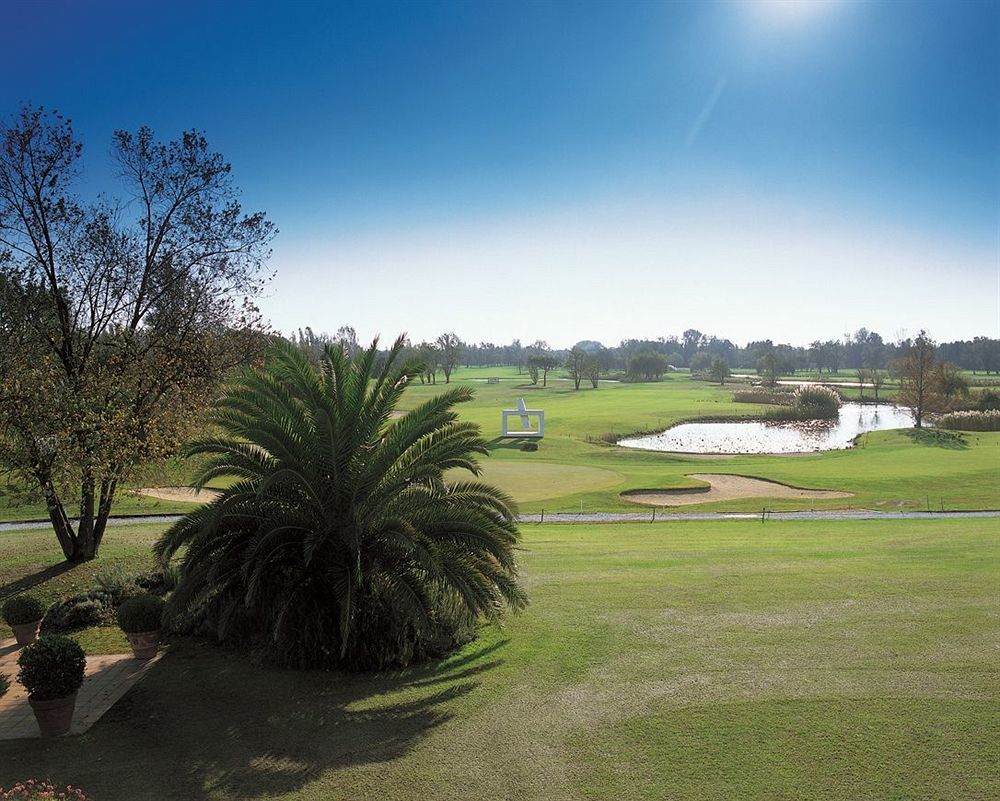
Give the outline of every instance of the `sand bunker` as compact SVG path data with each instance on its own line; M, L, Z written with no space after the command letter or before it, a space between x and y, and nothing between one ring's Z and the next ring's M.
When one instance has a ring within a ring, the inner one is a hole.
M706 482L708 487L651 490L633 490L622 493L623 497L632 502L657 506L680 506L757 497L792 499L826 499L851 497L852 493L836 491L803 489L767 480L737 475L721 474L690 474L689 477Z
M220 494L219 490L203 489L199 491L189 487L155 487L139 489L139 493L145 496L173 502L209 503L216 499Z

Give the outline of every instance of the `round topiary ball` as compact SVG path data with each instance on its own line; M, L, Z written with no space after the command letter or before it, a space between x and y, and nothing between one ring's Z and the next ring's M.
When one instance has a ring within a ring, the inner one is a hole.
M21 625L41 620L45 613L45 607L35 596L25 595L17 595L5 601L2 608L2 614L5 621L10 625Z
M78 690L84 679L86 659L83 649L74 640L62 635L45 635L25 647L18 659L19 670L18 679L33 699L40 700L52 700L69 696Z
M162 626L162 620L165 604L162 598L151 594L142 594L126 600L119 608L117 614L118 623L123 632L132 634L159 630Z
M37 620L41 620L45 615L45 605L32 595L16 595L12 598L8 598L3 605L3 618L9 626L21 626L27 623L33 623Z

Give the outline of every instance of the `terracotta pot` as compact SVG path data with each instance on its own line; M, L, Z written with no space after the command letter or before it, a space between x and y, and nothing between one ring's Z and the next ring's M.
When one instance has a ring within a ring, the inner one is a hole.
M135 658L145 660L152 658L157 654L161 633L160 629L151 631L134 633L125 633L132 647Z
M34 641L38 636L40 625L42 621L40 620L22 624L10 624L14 634L18 646L22 647L27 645Z
M66 734L70 730L77 697L77 692L62 698L47 700L36 700L32 695L28 697L29 703L33 710L42 737L54 737Z

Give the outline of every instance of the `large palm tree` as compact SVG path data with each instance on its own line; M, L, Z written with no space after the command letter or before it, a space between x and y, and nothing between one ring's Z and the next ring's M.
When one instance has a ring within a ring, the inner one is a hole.
M214 410L214 421L222 435L192 443L187 452L210 457L197 486L223 476L236 479L216 500L179 520L155 545L160 559L179 562L180 581L170 604L175 615L209 625L221 639L267 648L280 663L300 666L339 666L363 669L405 664L455 645L480 618L496 619L507 609L522 609L527 599L518 582L514 553L519 537L512 500L500 490L475 480L451 481L448 471L460 468L479 476L476 454L488 453L477 425L459 421L454 406L473 397L469 387L452 388L404 413L394 411L408 383L420 373L420 364L401 362L402 338L380 359L376 343L351 359L341 347L327 347L317 370L293 344L275 347L264 368L246 370L228 388Z

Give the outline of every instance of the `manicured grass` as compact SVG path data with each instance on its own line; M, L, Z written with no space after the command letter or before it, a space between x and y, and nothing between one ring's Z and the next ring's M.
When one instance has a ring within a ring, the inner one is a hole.
M695 486L686 474L709 472L736 473L770 479L805 488L840 490L855 493L853 498L811 501L754 499L684 507L684 511L827 508L910 509L1000 509L1000 433L977 433L946 441L902 431L877 432L864 436L858 448L809 455L716 457L688 456L635 451L592 442L604 434L662 430L686 418L760 414L762 406L732 403L732 387L710 384L676 373L662 382L646 384L603 384L597 391L556 384L546 389L499 385L477 385L476 400L460 408L463 417L479 423L487 434L499 432L500 409L511 407L522 395L530 407L542 407L546 413L546 435L536 452L520 452L517 441L496 441L491 459L484 461L486 478L509 491L526 511L592 511L636 509L619 495L625 490ZM620 477L617 483L594 488L579 481L579 467L597 468ZM417 386L406 397L406 405L413 405L436 391L434 387ZM532 481L532 471L541 464L573 467L562 471L550 466L544 482Z
M970 801L1000 797L1000 676L997 665L996 577L1000 568L1000 522L991 520L871 522L754 522L525 526L522 562L532 602L527 611L438 664L375 677L269 670L203 642L180 639L136 687L86 735L49 742L0 742L0 786L33 775L83 785L99 799L521 799L963 799ZM0 536L4 559L44 567L45 532ZM119 552L140 559L153 533L148 527L113 531Z
M509 492L526 512L609 511L641 508L620 497L625 490L696 486L687 474L710 472L734 473L770 479L805 488L839 490L854 493L852 498L809 501L759 498L683 507L683 511L831 508L902 509L1000 509L1000 433L968 433L949 441L892 431L871 433L854 449L809 455L717 457L685 456L628 450L601 443L601 438L613 433L619 437L638 431L660 431L682 420L704 417L759 416L766 407L732 402L733 385L721 386L693 379L686 373L671 374L661 382L641 384L603 382L597 391L585 384L578 392L556 372L550 375L548 387L532 386L513 369L472 368L458 370L451 385L465 382L476 389L475 399L459 408L462 417L480 424L487 437L499 437L501 409L512 408L518 398L546 411L546 435L535 452L521 452L518 441L495 439L489 460L484 460L485 477ZM188 510L189 504L143 499L123 492L116 513L148 512L163 513ZM195 473L194 465L174 462L153 482L159 484L188 484ZM403 398L408 409L445 389L443 380L436 385L415 385ZM0 508L0 521L45 516L41 507ZM496 373L503 381L488 385L483 378Z

